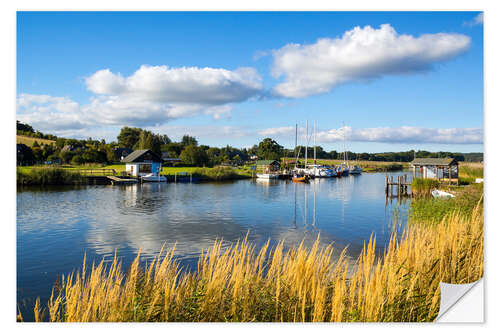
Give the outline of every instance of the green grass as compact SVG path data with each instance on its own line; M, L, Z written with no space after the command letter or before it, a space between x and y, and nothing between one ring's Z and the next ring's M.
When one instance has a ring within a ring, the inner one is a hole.
M439 187L440 183L438 180L434 179L415 178L412 180L411 187L411 191L413 195L418 196L429 196L431 195L431 191Z
M251 177L251 170L248 168L236 168L217 166L212 168L206 167L164 167L162 173L163 175L168 176L174 176L175 174L184 173L191 174L198 177L202 180L219 181L248 178Z
M29 169L25 167L17 167L17 185L66 185L85 184L87 183L87 179L77 173L66 170L67 169L52 167L33 167Z
M483 164L475 163L477 164L469 163L468 164L462 165L459 166L459 182L461 185L465 185L475 183L476 178L484 178L484 171Z
M475 206L481 199L483 195L483 183L479 184L474 184L464 187L449 187L454 190L446 189L454 194L454 198L443 199L443 198L426 197L414 198L410 205L409 223L413 223L417 222L421 224L435 224L439 223L448 215L454 212L462 214L467 217L470 217Z

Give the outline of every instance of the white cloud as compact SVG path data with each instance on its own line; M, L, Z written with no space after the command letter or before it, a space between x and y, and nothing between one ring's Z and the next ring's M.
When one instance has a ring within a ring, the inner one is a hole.
M393 128L384 127L355 129L345 126L345 133L346 139L350 142L367 142L390 143L422 143L445 144L483 144L483 128L450 128L444 129L426 128L405 126ZM317 143L323 143L342 142L344 139L343 129L336 129L317 131ZM295 128L291 127L267 128L258 132L261 135L275 137L289 137L293 136L295 132ZM306 129L300 128L299 133L304 134Z
M47 95L20 94L17 99L17 111L19 120L30 124L40 130L56 134L65 133L70 130L88 129L103 126L136 126L143 127L160 125L174 119L203 115L210 115L215 119L230 118L234 103L245 101L255 96L262 90L261 79L254 68L239 68L233 71L217 68L200 68L194 67L170 68L166 66L149 66L143 65L132 76L125 77L108 69L100 70L85 79L88 90L97 95L91 97L89 104L81 105L66 97L55 97Z
M205 110L205 114L210 115L215 119L230 118L233 108L233 106L229 105L224 105L222 106L217 106L209 108Z
M483 13L479 13L478 15L474 17L471 21L468 21L464 22L464 26L468 26L470 27L478 25L482 25L483 23Z
M315 44L289 44L273 52L272 75L276 78L284 77L284 81L274 88L274 93L280 96L296 98L328 92L340 84L352 81L360 81L378 78L385 75L404 74L411 74L431 70L436 63L446 61L454 58L468 49L470 44L470 37L460 34L446 33L426 34L416 37L409 35L399 34L388 24L382 24L378 30L366 25L364 28L357 27L344 33L342 37L319 39Z
M87 89L97 94L110 94L114 95L119 94L124 92L126 88L126 83L124 78L120 73L114 74L108 69L98 71L89 77L85 79L87 85Z
M22 122L28 123L38 130L45 131L61 131L67 129L80 129L86 127L90 122L81 111L78 103L66 97L54 97L47 95L20 94L17 99L17 119Z
M284 127L270 128L258 131L258 134L262 136L289 136L293 134L294 136L295 132L295 128L290 126L291 127Z
M166 122L171 119L194 116L201 114L210 114L216 119L230 115L232 108L230 104L245 101L257 95L262 89L261 79L254 68L239 68L233 71L217 68L203 68L193 67L171 68L164 66L151 66L143 65L129 77L123 77L120 73L114 74L109 69L101 70L88 77L85 81L89 90L99 95L92 102L86 110L104 116L107 124L118 124L153 125Z
M173 119L195 116L203 114L211 115L215 119L229 117L233 108L231 104L245 101L258 94L262 88L260 75L252 68L239 68L233 71L217 68L202 68L194 67L170 68L166 66L151 66L143 65L129 77L123 77L120 73L114 74L108 69L98 71L85 80L88 89L98 95L92 99L90 104L82 108L85 113L95 115L103 124L114 125L152 126L163 124Z

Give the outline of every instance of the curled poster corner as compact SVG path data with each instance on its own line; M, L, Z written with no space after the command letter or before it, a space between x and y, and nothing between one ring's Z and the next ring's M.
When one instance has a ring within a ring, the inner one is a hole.
M438 322L474 322L479 323L484 321L484 313L483 309L484 299L483 278L470 284L456 284L440 283L441 293L440 309L435 321Z

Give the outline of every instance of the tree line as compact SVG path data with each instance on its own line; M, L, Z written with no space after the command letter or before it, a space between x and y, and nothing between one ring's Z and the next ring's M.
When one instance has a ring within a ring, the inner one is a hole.
M199 144L196 138L187 134L182 137L180 141L173 141L165 134L158 134L144 129L133 127L122 127L116 140L108 143L104 140L94 140L90 138L82 140L60 137L35 131L32 126L16 121L18 134L44 139L54 140L54 144L41 144L35 141L32 147L18 146L18 164L25 165L48 163L80 164L91 163L112 164L120 161L120 157L117 153L118 148L127 148L132 150L143 149L150 149L160 156L164 153L171 159L181 159L175 164L194 166L212 166L224 164L239 165L256 159L277 160L283 158L294 159L299 155L303 158L305 154L305 146L299 146L294 149L287 149L271 138L266 138L249 148L236 148L228 145L222 148ZM483 153L463 153L416 151L411 150L404 152L365 153L346 152L347 159L351 160L374 161L409 162L415 157L454 157L461 161L482 161ZM316 146L316 158L321 159L329 159L342 160L345 153L334 150L327 152L320 146ZM308 158L313 158L314 147L307 147Z

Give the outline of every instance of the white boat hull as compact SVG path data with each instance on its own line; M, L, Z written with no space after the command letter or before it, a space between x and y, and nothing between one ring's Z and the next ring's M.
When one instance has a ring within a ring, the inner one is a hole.
M277 174L257 174L257 178L264 179L278 179L279 175Z
M446 192L438 190L434 190L430 193L432 194L434 198L451 198L456 197L453 194Z
M165 176L150 174L151 175L142 176L141 178L143 182L167 182L167 178Z

